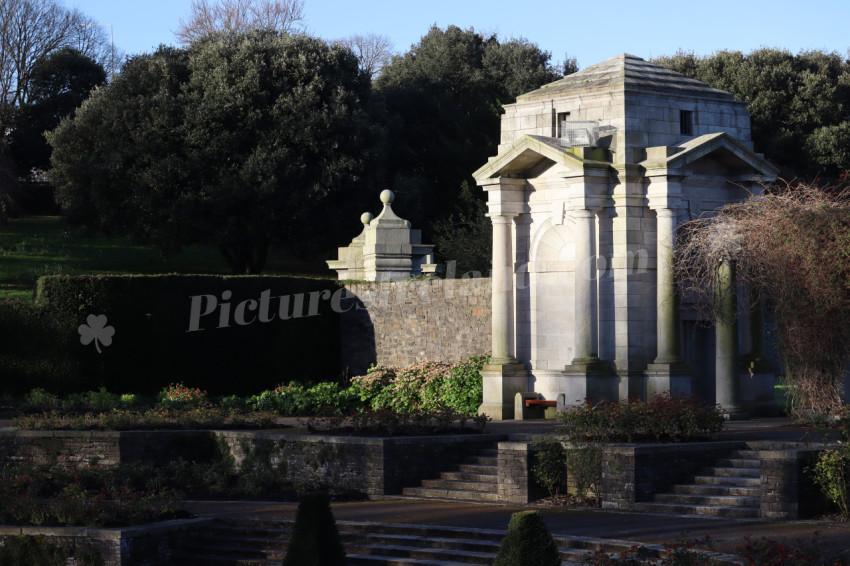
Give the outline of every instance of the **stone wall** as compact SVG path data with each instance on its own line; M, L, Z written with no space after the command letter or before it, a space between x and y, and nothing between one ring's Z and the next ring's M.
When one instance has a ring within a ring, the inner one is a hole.
M178 457L190 460L204 460L213 456L217 448L214 438L205 431L25 431L0 430L0 469L8 463L23 462L35 465L50 465L55 463L71 469L97 467L106 468L125 463L143 462L155 465L166 463Z
M761 490L760 517L764 519L778 519L789 520L813 516L823 511L824 498L819 492L810 476L804 471L818 460L819 449L777 450L765 450L760 453L761 463Z
M440 472L458 464L468 455L484 448L492 447L503 436L473 434L452 436L379 438L344 437L263 432L223 431L215 434L228 445L238 467L249 451L270 450L272 465L286 467L288 477L296 486L309 489L328 486L337 492L366 495L372 497L400 494L403 487L416 486L422 479L437 478Z
M499 442L498 447L498 493L500 501L505 503L524 504L547 496L546 490L534 480L533 468L536 462L536 451L533 444L526 442Z
M487 278L440 279L394 282L350 284L346 286L351 296L343 302L343 311L340 316L342 366L351 375L362 374L372 364L403 366L426 360L451 362L463 360L471 356L489 353L491 348L491 280Z
M712 442L706 443L627 445L615 445L604 447L602 463L602 508L629 509L637 502L651 501L654 494L663 492L672 485L686 482L701 469L713 464L716 460L734 450L744 446L743 442Z
M192 538L186 535L193 531L208 528L214 519L204 518L183 520L175 520L139 526L118 528L64 527L22 527L0 526L0 545L5 537L14 537L22 535L42 538L47 543L66 548L89 545L95 547L104 559L104 566L163 566L170 563L171 558L181 550L183 544ZM76 564L69 559L68 564Z

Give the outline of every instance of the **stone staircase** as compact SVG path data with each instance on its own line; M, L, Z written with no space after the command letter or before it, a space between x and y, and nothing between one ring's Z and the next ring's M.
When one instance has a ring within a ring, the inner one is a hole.
M733 451L727 458L719 459L713 467L705 469L701 474L694 477L692 483L673 486L672 492L655 494L653 502L635 503L635 511L747 518L758 518L760 506L761 467L758 450L750 449Z
M460 566L473 564L492 565L505 531L473 528L338 521L337 526L346 551L348 564L352 566ZM285 556L293 521L240 518L236 519L221 519L211 528L186 545L182 553L174 557L170 563L174 566L260 566L279 565ZM613 540L555 535L563 566L573 566L584 563L585 558L598 550L608 553L621 553L640 543ZM643 545L651 556L660 556L661 546ZM723 560L718 560L716 564L729 564Z
M457 470L440 474L440 479L422 480L420 487L407 487L403 489L402 495L424 499L445 499L484 502L499 502L498 494L497 455L497 448L479 450L474 456L467 457L459 466Z

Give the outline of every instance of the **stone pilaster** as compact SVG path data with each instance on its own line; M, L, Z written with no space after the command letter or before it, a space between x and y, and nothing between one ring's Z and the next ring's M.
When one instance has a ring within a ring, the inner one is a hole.
M657 208L656 213L657 238L656 285L656 358L647 368L647 397L668 392L673 395L691 394L691 378L689 369L684 363L681 356L680 333L679 300L674 278L674 246L677 223L677 210L669 208Z
M575 223L574 236L576 255L576 263L574 287L575 322L574 327L574 358L562 373L569 378L577 378L585 380L587 397L593 400L611 400L613 393L613 386L610 366L598 358L597 343L593 334L596 327L597 312L595 308L596 302L597 281L594 243L596 239L595 229L596 215L594 210L581 208L571 212Z

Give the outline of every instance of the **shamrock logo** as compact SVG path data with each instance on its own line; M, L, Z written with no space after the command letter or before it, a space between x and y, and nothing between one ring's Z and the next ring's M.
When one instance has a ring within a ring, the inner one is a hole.
M112 337L115 332L114 326L106 326L107 320L106 315L88 315L86 320L88 324L83 324L78 327L78 331L81 337L80 342L84 345L89 345L93 340L98 353L102 353L99 345L110 346L112 342Z

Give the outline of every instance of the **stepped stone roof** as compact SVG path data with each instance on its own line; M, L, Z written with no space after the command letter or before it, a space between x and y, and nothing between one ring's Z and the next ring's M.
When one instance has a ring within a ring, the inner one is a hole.
M735 100L733 95L681 74L648 62L636 56L623 53L577 72L518 97L516 102L523 102L593 92L607 92L619 90L630 90L658 92L727 100Z

